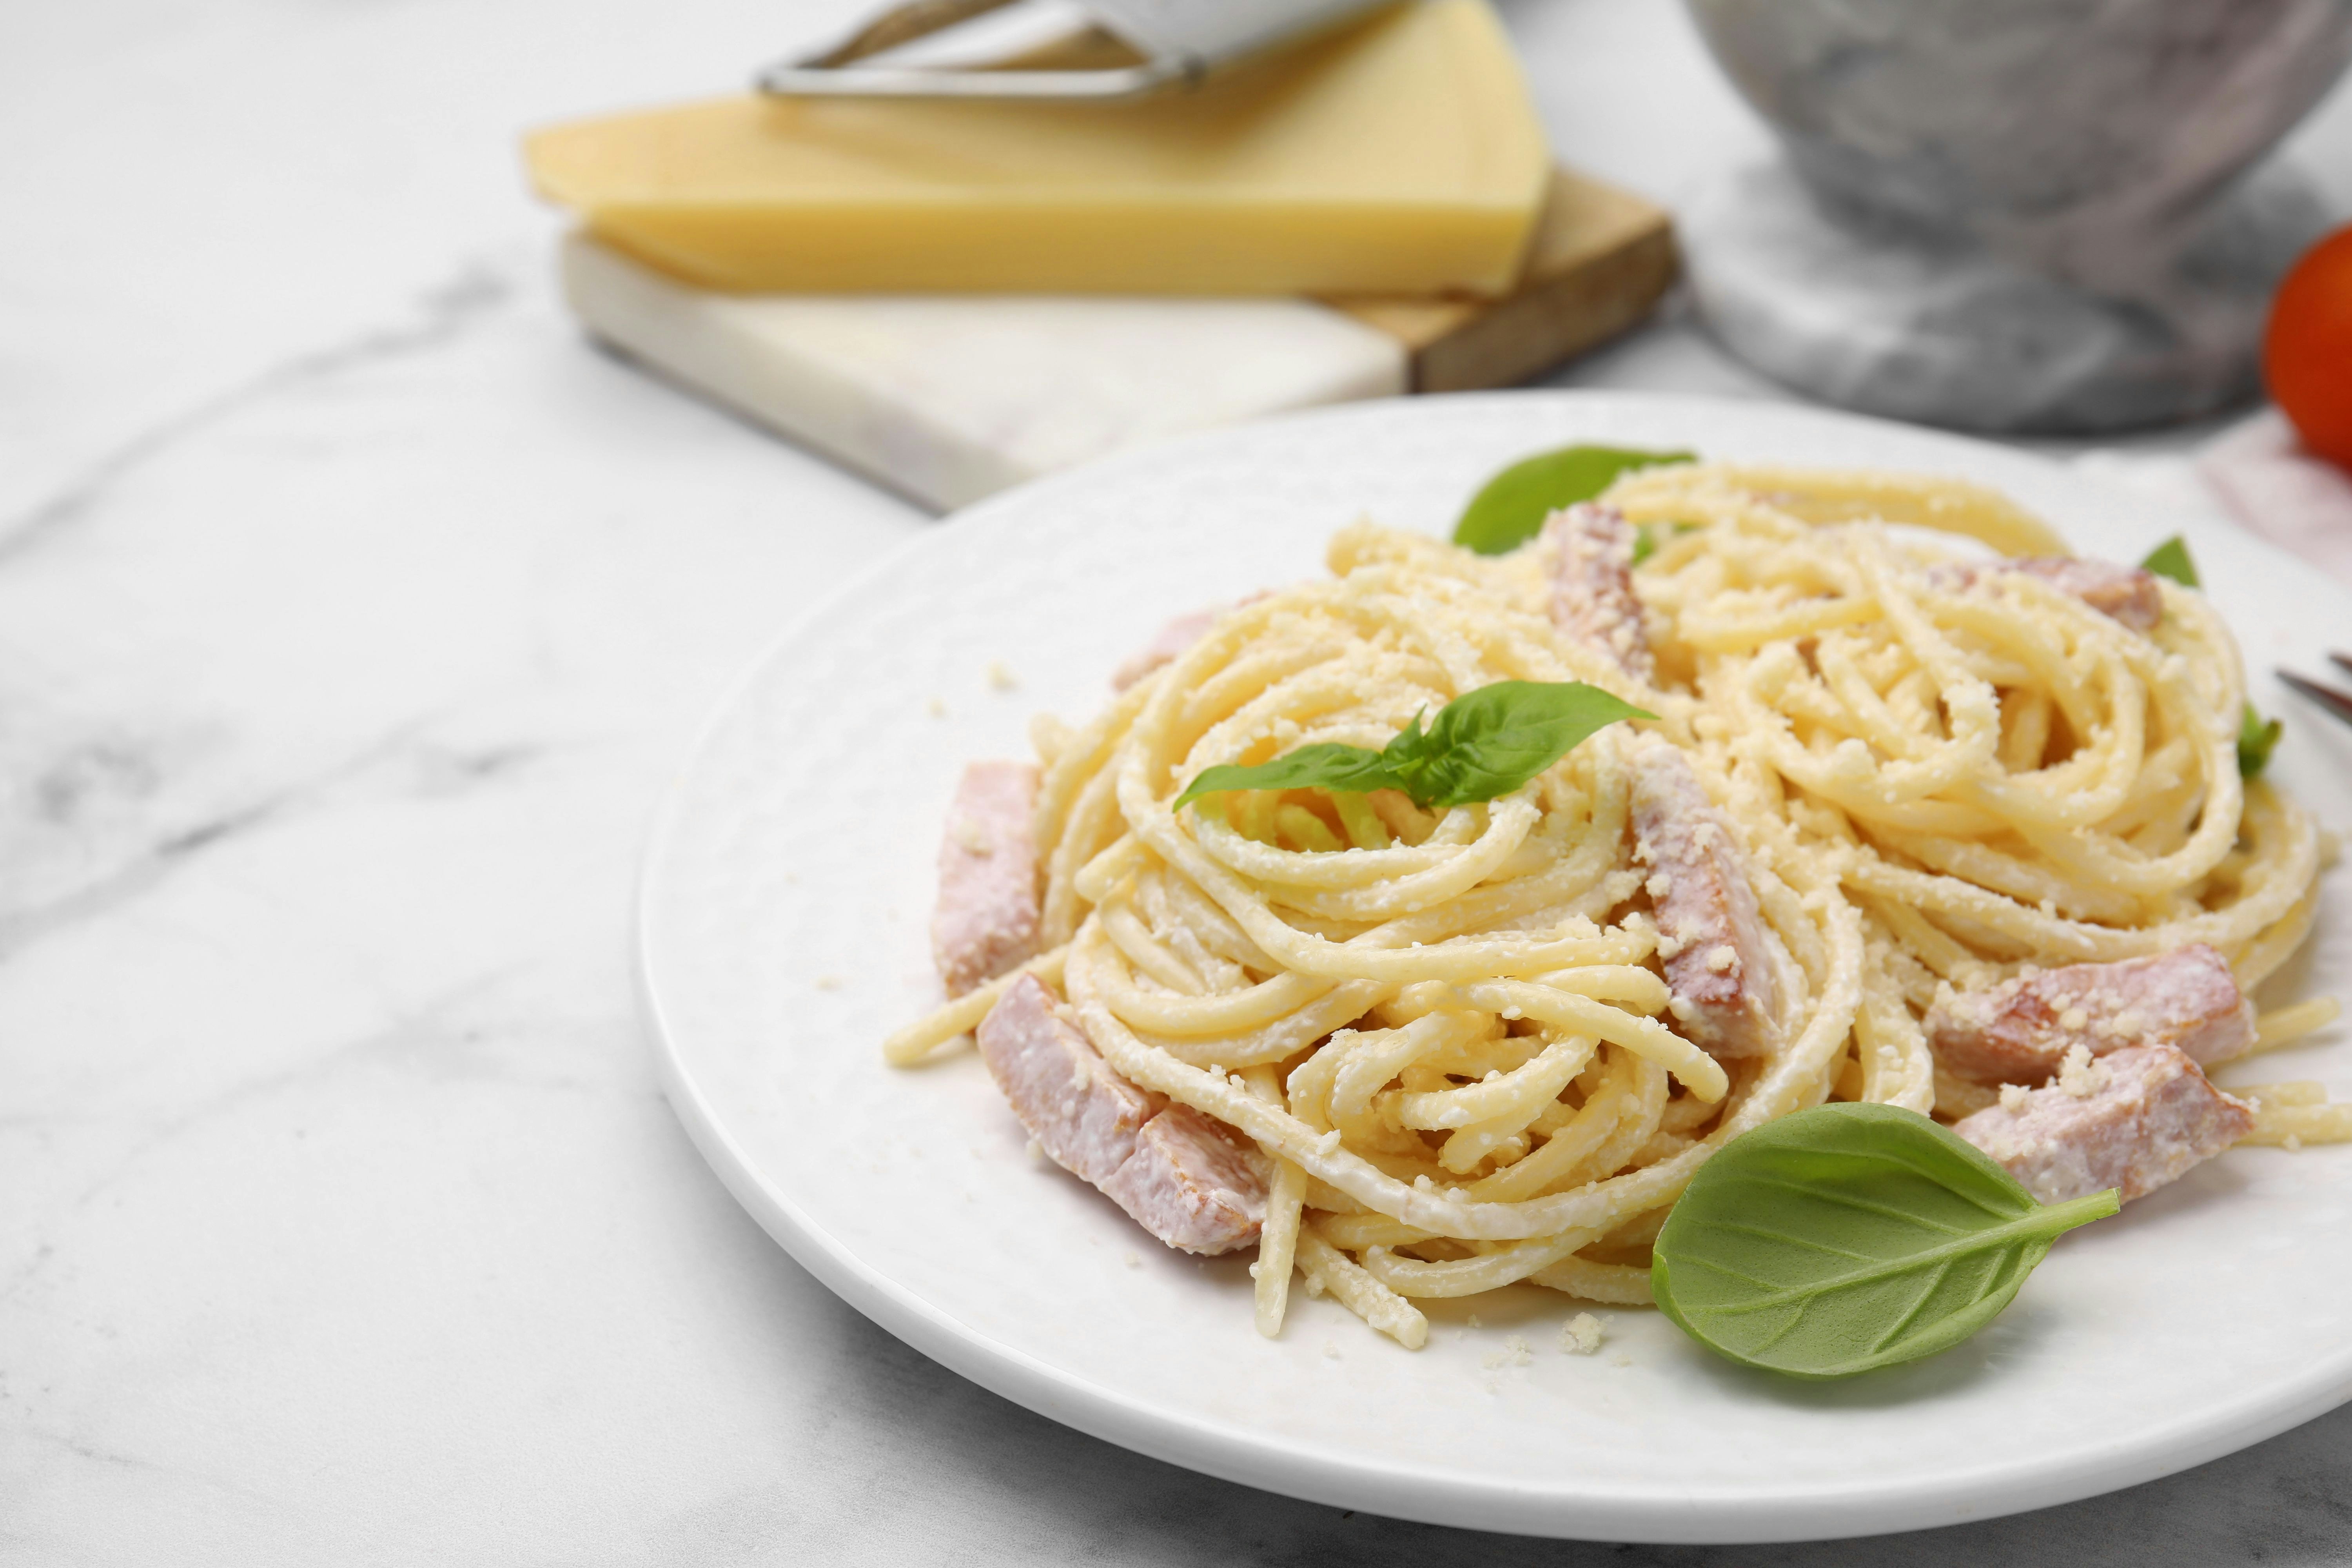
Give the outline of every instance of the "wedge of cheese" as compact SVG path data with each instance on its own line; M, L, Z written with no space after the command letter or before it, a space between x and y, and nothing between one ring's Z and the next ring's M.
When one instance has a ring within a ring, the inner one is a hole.
M1506 36L1484 0L1421 0L1213 78L1204 86L1127 103L1030 103L738 98L553 127L528 137L525 153L536 185L606 245L686 281L728 291L1023 291L1157 294L1507 291L1517 279L1546 187L1549 155Z

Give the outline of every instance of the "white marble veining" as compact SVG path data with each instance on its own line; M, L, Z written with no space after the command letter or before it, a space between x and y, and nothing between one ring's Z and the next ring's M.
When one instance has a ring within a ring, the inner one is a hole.
M1838 214L1780 162L1735 168L1686 211L1691 285L1713 331L1739 356L1796 388L1861 411L1995 434L2078 434L2144 428L2229 409L2257 395L2258 345L2271 292L2292 262L2329 225L2307 180L2295 169L2266 170L2230 195L2144 292L2129 295L2074 285L1959 236L1926 237Z
M971 1563L1864 1564L2321 1563L2352 1553L2352 1411L2175 1480L2049 1513L1888 1542L1708 1552L1561 1547L1349 1517L1191 1476L1083 1438L983 1394L903 1349L814 1286L742 1215L688 1144L656 1091L629 976L631 888L647 813L704 712L779 624L925 522L883 491L663 389L583 346L544 265L557 223L522 195L511 140L523 123L706 90L852 19L851 4L502 6L416 0L349 7L273 0L95 0L0 9L0 1561L11 1564ZM1671 7L1536 0L1508 7L1556 140L1588 167L1671 200L1759 140ZM1771 394L1673 320L1560 380ZM2340 96L2304 135L2338 204L2352 208L2352 106Z
M1694 284L1715 330L1743 357L1794 386L1863 410L1990 431L2092 432L2144 427L2225 409L2258 390L2258 346L2271 290L2295 257L2327 226L2327 206L2300 172L2280 163L2242 178L2329 89L2352 59L2352 0L1687 0L1717 58L1781 141L1784 157L1727 174L1685 226Z

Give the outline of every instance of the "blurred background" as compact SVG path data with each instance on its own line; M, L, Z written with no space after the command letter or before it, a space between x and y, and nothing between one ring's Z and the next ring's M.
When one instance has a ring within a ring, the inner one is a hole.
M686 0L653 11L587 1L555 16L536 7L413 2L370 6L112 4L27 8L8 19L0 103L9 150L0 174L21 240L0 258L0 417L11 451L0 473L0 517L19 518L92 462L288 360L342 342L362 307L392 334L450 314L546 311L548 247L564 220L526 196L515 148L525 127L733 90L759 65L843 35L874 7L821 0L770 8ZM1681 5L1574 0L1501 0L1553 149L1579 167L1676 208L1736 163L1768 153L1769 137L1708 56ZM1560 379L1738 394L1767 390L1671 311L1658 329ZM2343 217L2352 214L2352 98L2338 89L2284 144Z

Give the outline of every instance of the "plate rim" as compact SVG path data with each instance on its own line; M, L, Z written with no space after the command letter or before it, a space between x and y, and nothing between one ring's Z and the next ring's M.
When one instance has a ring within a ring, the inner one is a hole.
M988 1335L892 1279L824 1229L749 1156L692 1074L656 972L656 895L698 764L754 687L803 631L949 535L1066 488L1090 486L1130 466L1155 465L1266 426L1346 422L1466 405L1544 403L1559 409L1626 407L1852 427L2065 471L2062 458L1979 437L1822 407L1731 397L1622 390L1539 389L1380 399L1323 406L1164 438L1010 488L937 520L866 564L781 626L725 685L663 789L638 860L632 921L635 978L667 1100L703 1159L769 1237L838 1298L929 1359L1032 1412L1118 1447L1221 1479L1302 1500L1449 1527L1538 1537L1667 1544L1759 1543L1855 1538L2000 1517L2095 1497L2171 1475L2259 1443L2352 1400L2352 1343L2318 1377L2087 1447L2054 1467L2045 1459L1990 1462L1931 1480L1810 1482L1701 1496L1675 1485L1590 1491L1426 1470L1234 1427L1111 1389ZM2149 496L2150 509L2210 527L2218 513ZM2296 557L2242 530L2232 544L2300 567Z

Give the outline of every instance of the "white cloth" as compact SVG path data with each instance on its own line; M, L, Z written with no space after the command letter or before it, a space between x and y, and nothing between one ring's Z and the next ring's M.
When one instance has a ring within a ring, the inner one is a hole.
M2098 478L2168 501L2220 512L2248 531L2352 585L2352 476L2302 447L2287 420L2274 408L2264 408L2190 451L2156 453L2097 447L2076 456L2075 466Z
M2352 474L2304 448L2290 423L2272 408L2230 429L2205 447L2196 462L2199 474L2237 522L2352 585Z

